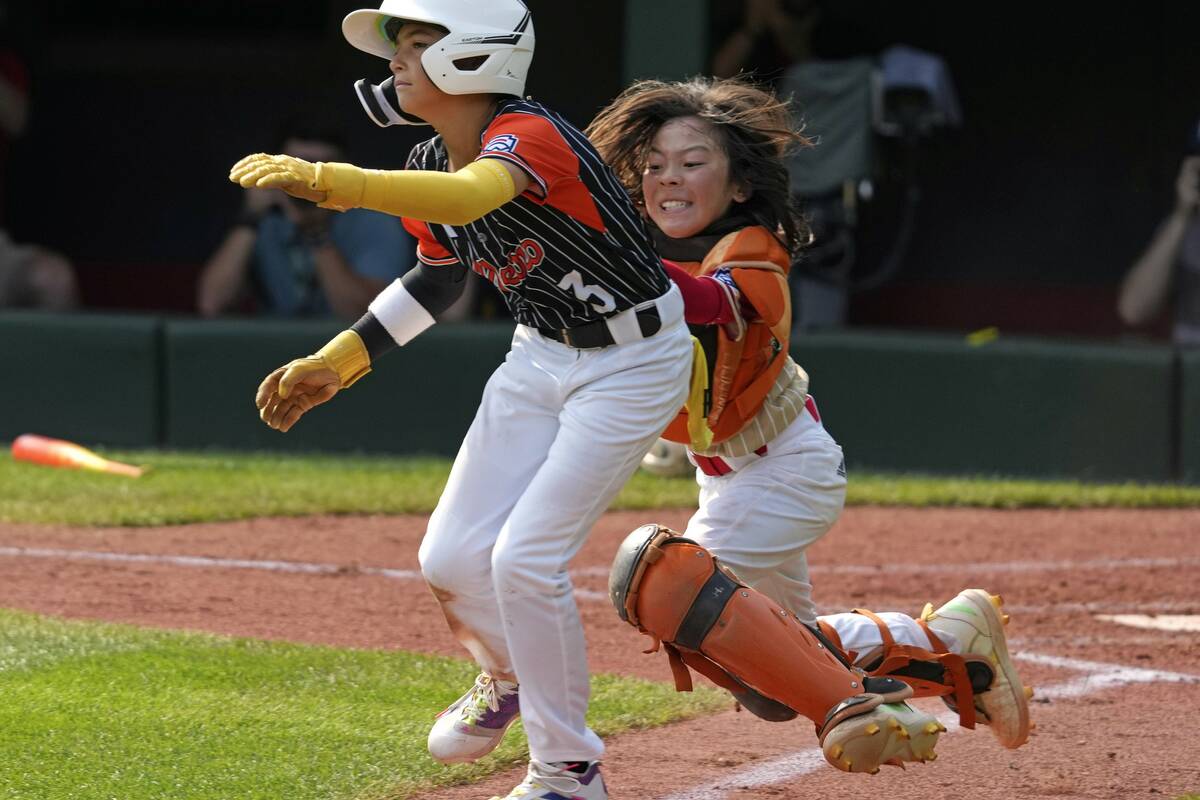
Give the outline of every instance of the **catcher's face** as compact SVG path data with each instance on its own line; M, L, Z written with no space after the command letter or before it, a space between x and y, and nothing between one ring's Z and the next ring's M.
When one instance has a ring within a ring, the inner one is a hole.
M436 27L419 23L404 23L396 35L396 50L389 65L392 72L398 101L405 112L427 118L427 111L447 96L430 80L421 63L421 57L427 48L445 36L446 32Z
M713 125L698 117L680 117L663 124L653 139L647 164L642 177L643 196L647 213L663 232L673 238L683 238L695 235L726 214L732 203L745 201L749 194L731 179L729 159Z

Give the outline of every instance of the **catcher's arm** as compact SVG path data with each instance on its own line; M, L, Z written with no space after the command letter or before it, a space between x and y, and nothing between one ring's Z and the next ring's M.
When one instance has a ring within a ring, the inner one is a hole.
M359 207L438 224L465 225L504 205L529 187L530 178L522 169L494 158L479 159L452 173L424 170L368 170L350 164L321 162L314 164L291 156L260 154L244 157L230 170L230 180L245 188L278 188L296 197L316 202L319 206L340 211Z

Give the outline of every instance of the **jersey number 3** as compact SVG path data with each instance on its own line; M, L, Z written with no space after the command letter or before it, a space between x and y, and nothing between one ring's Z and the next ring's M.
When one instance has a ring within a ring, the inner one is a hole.
M558 287L563 290L570 288L577 299L583 302L588 302L593 298L598 301L590 304L597 313L604 314L614 311L616 307L615 301L612 295L600 287L593 285L585 285L579 271L571 271L559 282Z

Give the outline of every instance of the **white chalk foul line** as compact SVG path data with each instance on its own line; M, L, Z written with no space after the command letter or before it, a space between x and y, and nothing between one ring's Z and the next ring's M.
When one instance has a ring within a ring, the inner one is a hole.
M298 574L336 575L366 575L398 580L417 580L422 578L420 571L366 566L262 560L235 559L199 556L140 554L0 546L0 556L122 563L159 564L189 567L261 570ZM608 593L576 588L575 595L580 599L591 601L608 601Z
M1094 693L1102 689L1137 683L1200 683L1200 675L1153 670L1032 653L1022 653L1014 657L1034 663L1089 673L1073 680L1037 687L1036 697L1048 699L1064 699ZM774 758L706 783L673 794L662 796L659 800L723 800L729 793L744 789L775 785L798 778L828 766L819 748L808 748L801 751ZM956 715L944 710L936 715L950 734L958 730Z
M1189 611L1200 608L1200 597L1192 600L1181 601L1127 602L1101 601L1058 603L1046 605L1023 605L1019 603L1005 603L1005 610L1010 613L1023 613L1027 612L1072 614L1087 613L1091 614L1105 612L1112 614L1128 614L1147 613L1160 614L1173 611Z
M265 560L234 559L197 556L137 554L40 548L0 547L0 556L42 558L123 563L165 564L178 566L260 570L308 574L362 574L402 580L417 579L421 577L418 571L374 567Z
M0 546L0 556L46 558L133 563L158 563L182 566L248 569L314 574L364 574L403 580L420 579L419 571L376 567L267 560L253 560L165 554L161 555L116 553L112 552ZM810 573L879 575L885 570L890 574L910 574L935 572L972 573L1058 571L1071 571L1091 569L1166 568L1200 566L1200 558L1143 558L1119 560L1104 559L1083 561L1010 562L980 562L961 564L915 564L810 566ZM595 566L571 571L575 577L608 577L609 567ZM581 590L580 595L597 599L607 599L607 593ZM1102 610L1101 604L1079 604L1079 610ZM1061 611L1075 610L1074 604L1062 604ZM1014 607L1013 610L1025 610L1029 607ZM1157 606L1143 610L1159 610Z
M1105 570L1160 568L1175 568L1183 566L1200 566L1200 558L1155 557L1149 558L1070 560L996 562L975 562L948 564L847 565L810 566L810 572L832 574L893 574L897 572L912 574L943 573L971 573L1071 571L1100 569Z
M261 570L305 574L376 576L399 580L416 580L421 578L420 571L366 566L175 555L130 554L110 552L0 546L0 556L67 559L120 563L168 564L178 566ZM965 564L896 564L886 566L887 572L907 574L937 572L976 573L1056 571L1100 569L1200 566L1200 558L1143 558L1122 560L1103 559L1083 561L1010 562L981 562ZM811 573L879 575L886 567L871 565L810 566ZM1063 604L1052 607L1012 606L1015 611L1037 610L1066 612L1103 610L1102 604ZM596 566L571 571L575 577L607 577L610 568ZM580 600L605 601L609 600L607 592L576 588L575 594ZM1156 604L1137 607L1143 611L1192 610L1193 603L1179 609ZM1108 607L1110 611L1125 610Z
M1149 669L1026 652L1013 655L1018 660L1086 673L1070 681L1037 688L1037 697L1045 699L1062 699L1090 694L1106 688L1141 683L1200 683L1200 675Z
M1173 612L1191 612L1200 610L1200 597L1186 601L1122 602L1109 601L1052 603L1048 604L1024 604L1005 600L1004 609L1007 613L1022 614L1033 613L1042 614L1071 615L1083 614L1097 615L1103 612L1116 615L1133 614L1153 614L1159 616ZM818 605L818 613L823 615L841 613L850 608L861 606L862 598L827 598L825 602Z
M810 574L880 575L945 573L966 574L987 574L1005 572L1057 572L1061 571L1169 568L1200 566L1200 557L1158 557L1150 558L1070 560L992 562L972 562L945 564L891 564L869 565L858 564L838 565L809 565ZM590 567L578 571L579 575L593 576L608 575L609 569L605 567Z
M1200 615L1181 615L1159 614L1154 615L1122 613L1114 614L1098 614L1097 619L1135 628L1176 632L1200 632Z
M663 797L662 800L718 800L725 797L728 792L774 785L815 771L827 764L820 749L811 748L806 750L765 761L754 766L723 778Z

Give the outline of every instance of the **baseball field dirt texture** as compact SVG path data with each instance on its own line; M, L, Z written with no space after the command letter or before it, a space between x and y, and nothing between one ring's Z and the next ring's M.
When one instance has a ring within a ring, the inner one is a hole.
M966 731L937 700L917 701L948 725L934 763L886 769L876 776L843 774L825 765L808 722L768 723L733 708L706 717L608 739L606 774L612 796L693 800L750 798L969 797L979 800L1022 798L1178 798L1200 789L1200 753L1196 721L1200 706L1200 538L1200 510L1037 510L907 509L864 506L848 508L831 533L809 552L816 598L823 613L858 607L916 613L928 600L937 605L971 585L1001 594L1012 618L1008 633L1023 679L1037 689L1031 712L1037 728L1026 747L1003 750L985 729ZM201 524L160 528L91 528L0 523L0 606L65 617L337 646L463 655L420 578L415 554L427 520L416 516L338 516ZM607 572L616 545L635 526L651 520L682 529L689 511L617 512L604 516L572 567L593 670L670 681L665 654L643 654L647 641L616 617L606 595ZM477 783L426 793L435 800L465 800L506 793L522 776L519 768Z

